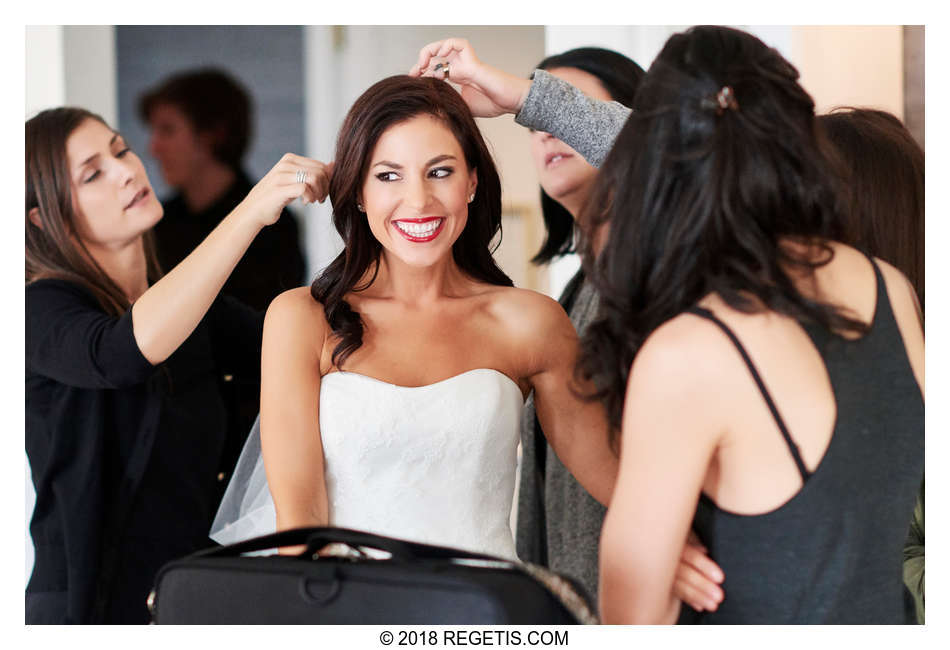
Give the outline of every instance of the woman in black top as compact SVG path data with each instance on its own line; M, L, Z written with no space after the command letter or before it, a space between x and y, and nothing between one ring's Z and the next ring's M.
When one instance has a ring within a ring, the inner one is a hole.
M598 386L621 451L620 469L601 538L600 612L606 623L676 622L682 606L672 591L680 552L692 524L725 575L724 598L715 611L702 613L703 623L892 623L913 621L901 580L902 548L923 469L924 343L911 285L897 269L841 243L833 178L815 137L814 103L797 82L798 72L774 50L749 34L721 27L696 27L670 38L644 78L632 109L601 169L587 212L581 218L593 243L586 262L602 298L600 317L586 334L579 369ZM453 39L424 47L414 73L426 70L431 56L448 56L452 79L481 116L513 111L519 122L583 145L601 134L600 150L612 139L598 101L577 97L539 73L532 85L482 65L465 43ZM537 110L544 97L560 97L556 112ZM549 115L550 121L524 118Z
M37 497L30 528L36 552L33 572L26 591L26 623L143 623L149 620L145 602L155 571L168 560L210 544L207 534L216 505L214 495L226 425L218 381L224 375L258 375L263 316L228 298L216 299L220 288L257 233L278 218L284 206L296 198L321 201L326 196L327 170L321 163L288 153L191 255L161 278L150 230L163 215L139 159L101 118L77 107L43 111L26 124L26 445Z

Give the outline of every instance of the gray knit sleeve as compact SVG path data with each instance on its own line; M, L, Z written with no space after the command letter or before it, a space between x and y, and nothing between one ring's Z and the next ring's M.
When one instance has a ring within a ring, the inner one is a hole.
M606 102L592 99L570 84L539 68L534 73L529 93L520 112L515 117L515 121L523 126L550 133L576 150L593 166L599 167L606 157L614 141L631 113L630 109L617 102Z

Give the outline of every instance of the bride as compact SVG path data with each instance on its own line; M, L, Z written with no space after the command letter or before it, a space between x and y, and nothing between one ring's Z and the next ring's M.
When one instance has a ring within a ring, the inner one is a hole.
M601 405L576 398L572 374L579 342L569 319L557 302L533 291L517 289L492 259L492 245L501 226L501 188L495 165L465 101L447 84L437 79L396 76L377 82L356 101L340 129L330 190L334 223L346 247L311 286L287 291L272 302L264 324L259 454L252 433L215 523L212 537L223 543L293 527L332 525L513 558L517 557L509 525L522 401L533 390L539 419L554 451L592 496L607 505L617 471L617 459L607 446L606 423Z

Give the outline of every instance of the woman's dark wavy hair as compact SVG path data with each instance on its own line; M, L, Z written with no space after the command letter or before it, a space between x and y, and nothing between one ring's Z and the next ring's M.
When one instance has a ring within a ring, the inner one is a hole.
M612 430L610 443L616 450L628 372L641 345L654 330L714 291L733 308L749 313L767 309L833 330L864 333L868 326L831 306L800 295L785 268L808 273L830 261L834 254L826 240L840 238L841 230L835 204L837 184L817 143L813 100L797 82L799 72L776 51L748 33L723 27L696 27L670 37L640 85L632 116L621 131L598 176L580 223L609 227L602 253L595 259L588 243L584 243L585 267L601 296L600 312L584 336L576 375L593 381L597 389L590 397L603 399ZM779 244L783 237L817 245L821 253L816 260ZM738 106L722 110L716 97L726 85L732 88Z
M575 68L591 74L599 80L613 100L629 107L633 105L634 98L645 71L634 61L616 51L595 47L581 47L547 57L538 64L537 68L547 70L558 68ZM546 264L556 257L575 252L575 221L573 215L541 189L541 209L546 231L546 238L541 248L531 261L536 265Z
M468 107L457 92L441 80L400 75L384 79L372 86L357 99L344 120L337 139L334 171L330 180L329 194L333 208L333 222L346 247L326 268L311 286L311 296L323 305L327 320L334 334L341 338L332 355L332 363L339 368L353 352L362 345L363 324L359 316L344 299L348 292L366 290L375 279L382 247L371 231L365 214L357 209L358 198L369 168L371 155L378 140L388 128L420 115L429 115L440 121L453 133L460 145L469 168L477 171L478 185L474 200L468 206L468 219L464 229L452 248L453 259L461 270L476 280L500 286L512 286L512 281L497 265L492 255L501 240L501 184L492 157ZM357 286L371 268L373 276L361 286Z
M925 165L924 151L897 117L890 113L875 109L842 107L817 118L821 133L825 136L829 155L841 168L841 175L847 179L842 196L845 205L842 211L855 245L892 264L906 275L915 289L922 309L924 305Z

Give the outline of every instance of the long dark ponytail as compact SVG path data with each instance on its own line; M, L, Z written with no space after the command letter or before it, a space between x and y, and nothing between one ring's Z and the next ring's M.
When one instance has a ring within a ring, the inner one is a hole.
M366 290L375 279L382 248L371 232L366 217L357 207L359 192L367 173L371 155L377 141L389 127L419 115L430 115L441 121L453 133L460 144L469 168L477 170L478 186L473 202L469 204L467 225L452 247L453 259L460 269L474 279L495 285L512 286L512 281L497 265L492 255L501 240L501 183L490 153L469 109L458 93L441 80L400 75L384 79L372 86L357 99L345 119L338 135L334 171L330 183L329 194L333 208L333 223L346 246L311 285L311 296L323 305L326 317L333 333L341 339L333 351L332 362L339 369L353 351L362 346L363 322L344 298L349 292ZM359 284L371 269L368 281Z
M638 91L633 114L618 137L599 174L581 224L609 228L604 248L596 261L588 248L584 258L587 270L601 296L600 314L583 339L577 374L594 380L615 434L619 430L629 367L641 345L656 328L714 291L733 308L747 312L768 309L835 330L866 332L866 326L833 306L803 297L788 274L789 269L808 273L831 260L833 253L826 241L840 235L835 206L836 184L815 137L814 102L797 82L798 71L777 52L746 32L720 27L697 27L671 37L649 70ZM803 254L781 243L788 238L818 247L821 255Z

